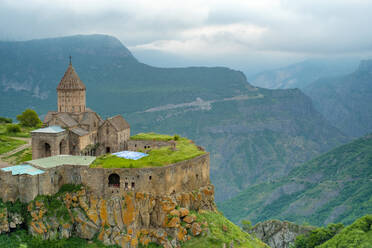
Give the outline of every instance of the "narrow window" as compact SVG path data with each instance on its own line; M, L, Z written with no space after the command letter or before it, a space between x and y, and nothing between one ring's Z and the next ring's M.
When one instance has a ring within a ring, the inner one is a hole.
M149 176L149 180L152 180L152 176Z
M131 188L134 189L135 187L135 183L133 181L131 184Z

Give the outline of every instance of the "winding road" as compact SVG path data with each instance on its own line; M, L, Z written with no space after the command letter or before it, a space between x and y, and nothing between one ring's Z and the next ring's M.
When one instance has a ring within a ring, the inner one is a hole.
M4 158L12 155L27 148L31 147L31 138L12 137L11 137L12 138L17 140L21 140L27 142L27 143L18 147L17 148L10 151L6 153L0 155L0 168L2 168L7 167L12 165L7 162L2 160Z

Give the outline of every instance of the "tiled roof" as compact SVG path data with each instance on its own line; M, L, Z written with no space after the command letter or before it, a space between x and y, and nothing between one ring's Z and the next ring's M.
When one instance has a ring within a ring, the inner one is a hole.
M46 169L52 168L63 165L77 165L88 166L97 158L93 156L82 156L62 155L56 155L58 156L54 156L33 160L26 162L31 165Z
M64 113L58 113L58 118L69 127L77 126L78 124L68 113L62 112Z
M79 136L84 136L88 134L89 134L89 132L81 128L77 127L76 128L70 129L70 131L78 135Z
M130 128L130 126L126 120L120 115L118 115L107 119L107 121L111 123L117 131L122 131L122 130Z
M65 131L65 129L64 129L59 126L48 126L50 127L42 128L31 131L31 133L59 133Z
M85 90L86 88L83 82L82 82L77 74L71 64L70 64L63 77L57 87L57 90L67 90L71 89L76 90Z

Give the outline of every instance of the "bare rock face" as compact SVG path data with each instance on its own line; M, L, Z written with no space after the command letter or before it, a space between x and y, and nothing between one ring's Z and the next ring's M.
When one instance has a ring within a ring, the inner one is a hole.
M255 225L248 233L254 234L261 240L267 244L272 248L289 248L291 244L295 241L295 238L299 235L307 233L315 228L307 226L302 226L289 222L285 221L273 220L267 220L269 221L262 222Z
M93 195L83 188L75 192L62 194L53 202L37 199L29 203L28 207L32 220L29 226L29 232L33 235L44 239L57 238L70 238L74 232L78 237L90 240L97 236L104 244L111 245L115 244L123 247L138 247L139 244L146 245L151 242L155 242L165 247L178 247L180 243L189 240L191 235L195 236L202 235L202 223L198 223L193 212L205 210L215 211L214 190L212 184L201 188L198 192L185 192L173 195L154 195L147 193L135 192L128 192L124 194L117 194L105 199Z

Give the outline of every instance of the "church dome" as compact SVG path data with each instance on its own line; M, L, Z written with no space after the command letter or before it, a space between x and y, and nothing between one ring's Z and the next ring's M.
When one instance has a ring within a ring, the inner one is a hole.
M80 79L76 72L71 63L70 62L69 66L60 82L57 87L57 90L86 90L86 88L84 84Z

